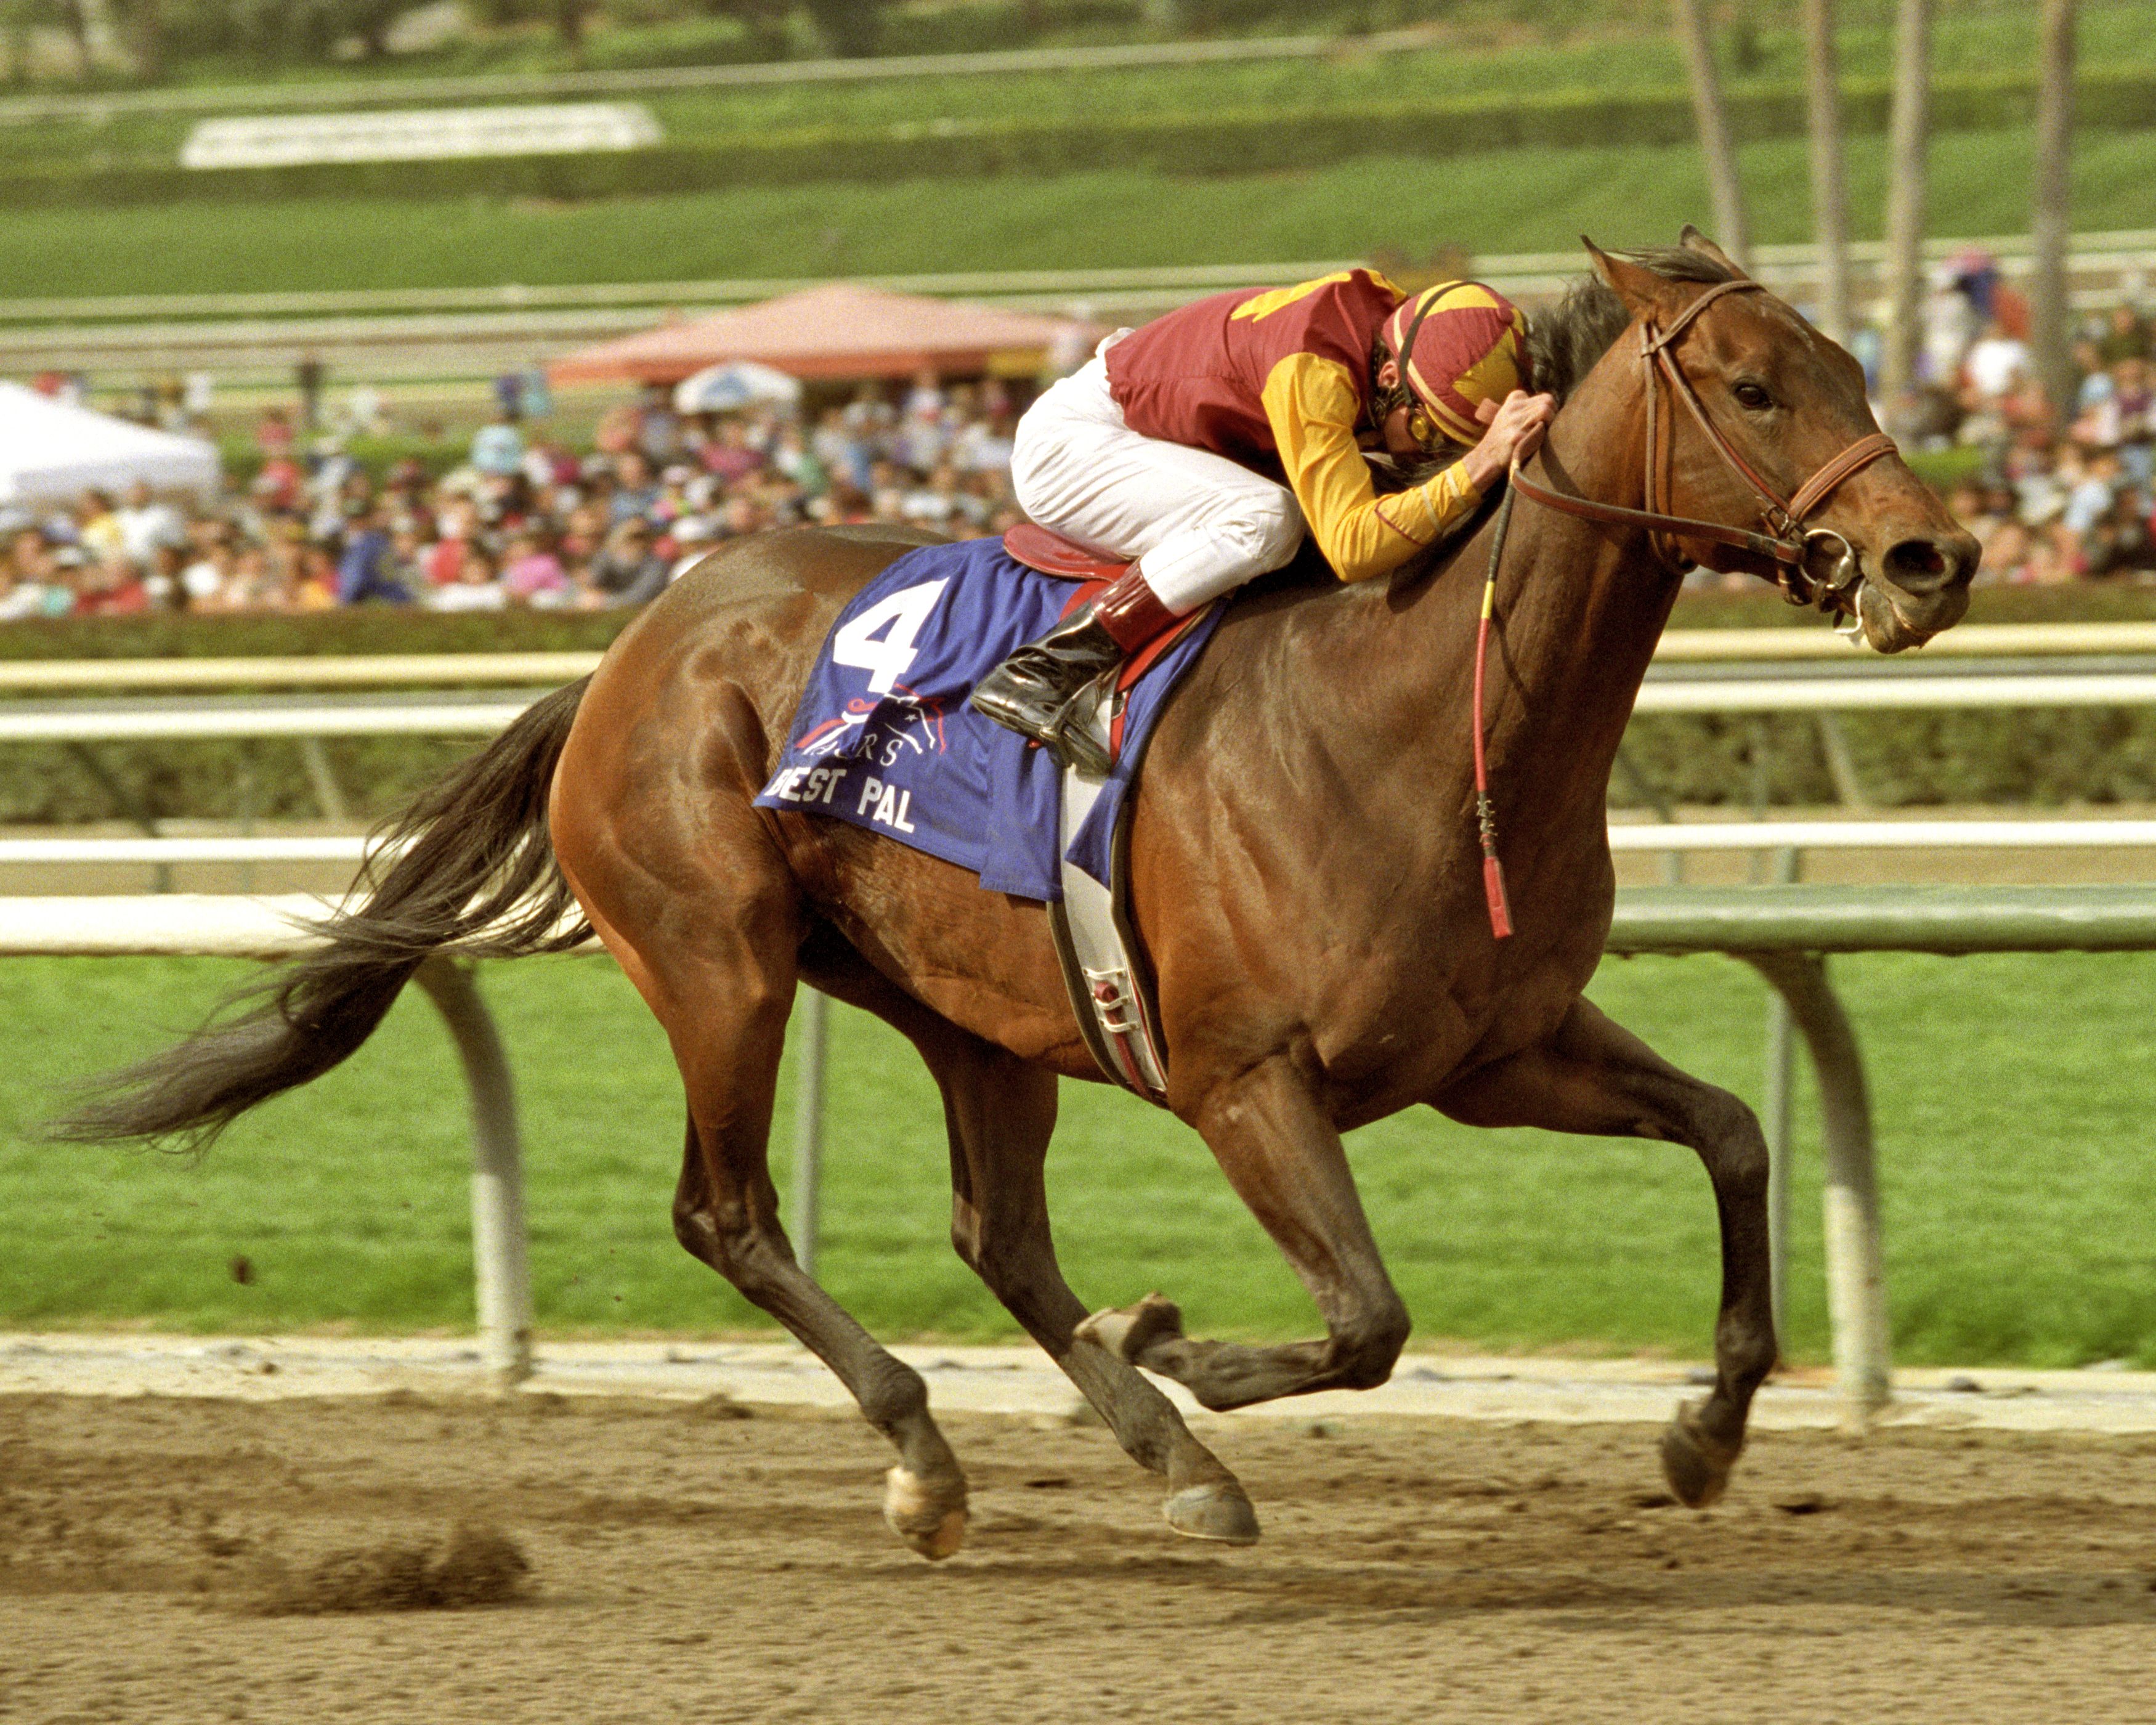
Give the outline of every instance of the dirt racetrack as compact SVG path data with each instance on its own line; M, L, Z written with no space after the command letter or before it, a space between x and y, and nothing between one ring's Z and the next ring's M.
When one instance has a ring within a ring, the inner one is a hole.
M933 1568L901 1549L879 1521L882 1441L850 1414L528 1394L504 1404L397 1394L253 1404L171 1397L0 1396L0 1719L44 1722L393 1719L403 1725L666 1720L1270 1720L2108 1721L2156 1717L2156 1440L1902 1430L1861 1444L1820 1433L1759 1435L1725 1504L1695 1517L1662 1497L1646 1429L1394 1420L1247 1422L1214 1434L1265 1518L1265 1543L1242 1551L1182 1543L1159 1520L1159 1492L1097 1428L975 1414L945 1421L974 1482L973 1537L956 1559ZM462 1610L391 1609L506 1597Z

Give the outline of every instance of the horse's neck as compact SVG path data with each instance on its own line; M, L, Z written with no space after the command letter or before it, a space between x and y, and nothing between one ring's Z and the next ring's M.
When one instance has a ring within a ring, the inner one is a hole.
M1614 752L1675 597L1677 583L1653 557L1642 536L1612 531L1523 501L1515 506L1516 547L1508 549L1499 591L1507 675L1494 680L1490 716L1498 760L1520 747L1535 751L1553 740L1604 786ZM1645 508L1644 410L1634 392L1583 403L1552 428L1548 468L1578 495L1634 508ZM1594 381L1611 382L1605 368Z
M1599 818L1616 749L1675 595L1675 583L1637 536L1614 533L1520 498L1515 504L1501 567L1484 707L1493 779L1512 831L1552 821ZM1645 413L1631 368L1614 363L1599 367L1551 429L1543 481L1601 501L1643 507ZM1429 632L1424 664L1457 666L1473 651L1472 603L1486 574L1492 526L1486 527L1432 584L1409 626Z

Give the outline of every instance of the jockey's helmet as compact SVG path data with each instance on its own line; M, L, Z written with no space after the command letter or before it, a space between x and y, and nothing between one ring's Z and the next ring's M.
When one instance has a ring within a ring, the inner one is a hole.
M1400 392L1393 403L1376 404L1387 413L1404 398L1410 407L1409 429L1418 443L1431 448L1441 440L1471 447L1483 435L1475 409L1482 400L1502 402L1512 391L1528 386L1525 314L1504 296L1476 282L1445 282L1407 296L1389 316L1381 330L1377 362L1396 361L1401 375Z

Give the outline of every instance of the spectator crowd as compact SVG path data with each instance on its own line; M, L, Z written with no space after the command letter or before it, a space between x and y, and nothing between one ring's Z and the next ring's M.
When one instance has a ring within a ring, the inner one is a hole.
M637 606L721 542L778 526L885 521L964 536L1000 531L1019 518L1009 485L1011 436L1023 400L999 381L947 382L926 372L902 388L863 385L845 402L766 404L725 413L685 413L656 386L601 418L583 450L547 432L552 404L536 372L497 392L497 409L449 468L408 455L377 473L354 459L340 438L313 436L280 408L265 411L254 431L259 462L247 484L187 508L136 485L119 496L89 490L66 508L0 508L0 620L166 610L307 612L369 602L459 611ZM1960 472L1948 501L1985 547L1979 585L2156 580L2156 327L2130 302L2091 318L2076 335L2071 398L2052 400L2030 341L2028 304L1985 254L1969 253L1942 267L1926 305L1920 388L1883 416L1908 448L1939 454ZM301 398L300 424L316 424L320 379ZM1878 341L1866 331L1851 344L1872 368ZM370 390L363 419L379 417L379 398ZM183 411L177 385L164 418Z
M1968 472L1949 489L1949 506L1984 546L1979 584L2046 584L2087 580L2156 583L2156 329L2130 301L2087 319L2074 335L2071 396L2055 402L2030 339L2030 305L1985 254L1971 252L1942 267L1925 308L1922 391L1900 417L1905 444L1964 450Z
M0 620L151 612L308 612L371 602L459 612L639 605L726 539L793 524L906 523L961 536L1001 531L1019 518L1009 495L1010 439L1019 404L1000 382L946 383L926 373L896 392L870 386L805 414L786 403L721 414L676 413L667 392L654 387L599 421L588 450L574 450L526 417L523 401L507 396L447 472L413 454L372 473L335 437L308 439L281 408L265 412L254 431L259 464L247 484L187 507L136 484L119 495L90 490L67 507L14 506L0 511Z

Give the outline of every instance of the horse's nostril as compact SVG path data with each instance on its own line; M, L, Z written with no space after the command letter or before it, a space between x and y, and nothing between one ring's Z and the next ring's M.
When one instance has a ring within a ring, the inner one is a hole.
M1909 539L1897 542L1885 554L1883 572L1894 584L1911 591L1929 591L1949 583L1956 572L1958 560L1938 543L1929 539Z

